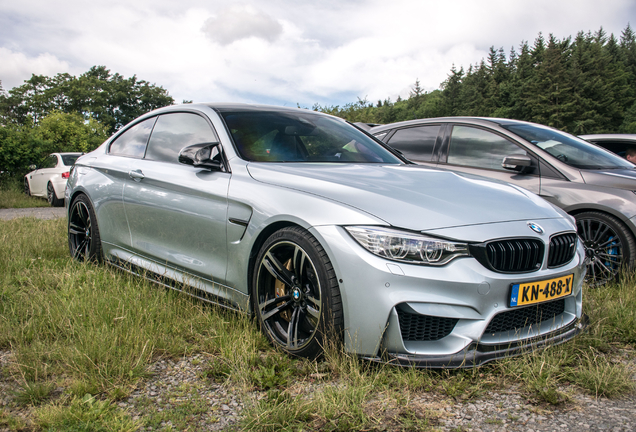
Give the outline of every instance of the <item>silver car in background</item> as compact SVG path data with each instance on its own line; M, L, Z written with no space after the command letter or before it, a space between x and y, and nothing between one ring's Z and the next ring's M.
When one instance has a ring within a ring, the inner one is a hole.
M589 261L588 280L591 285L601 285L616 279L622 267L633 268L636 262L636 170L633 164L600 147L556 129L533 123L507 119L471 117L447 117L407 121L370 128L369 132L391 146L399 150L409 159L422 165L482 176L518 185L546 199L576 218L578 231L583 241Z
M78 158L67 185L69 249L76 259L101 261L149 277L175 289L188 285L188 293L226 307L254 313L270 343L293 355L318 357L329 339L344 343L345 350L369 359L431 367L466 367L521 353L523 349L564 342L583 329L582 286L585 275L585 254L571 217L523 188L410 164L395 152L342 119L305 110L240 104L189 104L152 111L129 124L93 152Z

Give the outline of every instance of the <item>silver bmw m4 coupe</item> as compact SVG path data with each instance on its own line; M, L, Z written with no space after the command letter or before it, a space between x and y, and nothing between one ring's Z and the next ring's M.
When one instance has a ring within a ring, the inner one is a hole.
M102 261L229 308L253 313L271 344L294 355L316 358L331 339L363 358L425 367L468 367L570 339L586 326L582 310L582 286L585 275L585 254L571 216L524 189L501 182L413 165L387 146L342 119L301 109L235 104L189 104L158 109L134 120L94 151L77 159L65 192L70 253L78 260Z

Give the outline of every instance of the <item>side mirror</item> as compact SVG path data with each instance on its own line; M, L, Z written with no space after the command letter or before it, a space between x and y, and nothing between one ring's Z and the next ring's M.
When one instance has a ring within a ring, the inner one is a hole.
M37 166L34 164L30 164L28 168L32 171L37 169Z
M222 170L222 166L219 149L219 143L199 143L182 148L178 157L178 161L181 163L198 167L207 168L211 170Z
M532 159L526 155L517 154L513 155L510 155L503 158L502 165L503 168L510 170L521 172L521 173L530 171L532 166Z

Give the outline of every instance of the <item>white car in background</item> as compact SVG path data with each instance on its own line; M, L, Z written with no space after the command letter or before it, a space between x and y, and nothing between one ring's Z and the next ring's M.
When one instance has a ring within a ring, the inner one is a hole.
M24 190L27 195L39 197L46 197L50 205L54 207L59 207L64 205L64 192L71 168L77 159L83 153L53 153L48 156L44 160L35 170L28 173L24 179Z

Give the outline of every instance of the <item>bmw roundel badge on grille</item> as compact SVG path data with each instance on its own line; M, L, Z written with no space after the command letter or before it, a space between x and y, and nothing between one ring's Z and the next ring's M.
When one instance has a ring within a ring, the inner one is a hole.
M539 234L543 234L544 232L543 228L539 225L533 222L528 222L527 224L530 229Z

